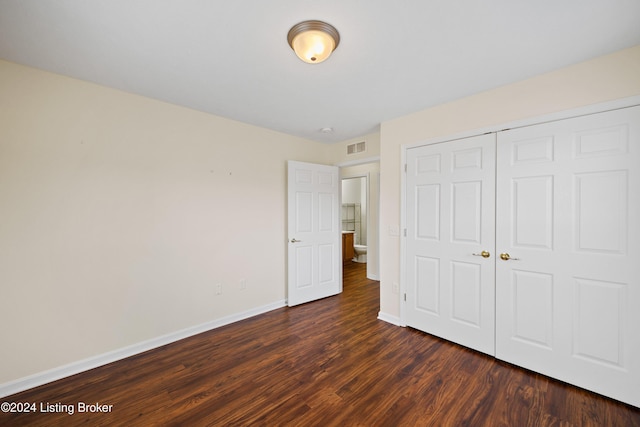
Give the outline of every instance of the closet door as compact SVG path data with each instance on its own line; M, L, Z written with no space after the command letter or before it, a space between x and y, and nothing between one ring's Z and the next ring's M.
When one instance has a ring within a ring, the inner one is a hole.
M494 273L495 157L495 134L485 135L415 148L407 151L407 183L406 293L405 318L407 325L489 354L494 355L494 295L495 278Z
M640 406L640 235L640 106L533 126L498 133L497 143L496 328L496 357L504 360L636 406Z

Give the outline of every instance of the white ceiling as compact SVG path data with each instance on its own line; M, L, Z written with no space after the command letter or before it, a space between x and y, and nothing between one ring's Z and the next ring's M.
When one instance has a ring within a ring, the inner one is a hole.
M380 122L628 47L640 44L640 0L194 0L0 0L0 58L313 140L324 142L343 141L375 131ZM335 26L342 36L339 47L328 61L312 65L299 61L285 40L290 26L307 19L321 19ZM335 129L332 134L320 133L325 126Z

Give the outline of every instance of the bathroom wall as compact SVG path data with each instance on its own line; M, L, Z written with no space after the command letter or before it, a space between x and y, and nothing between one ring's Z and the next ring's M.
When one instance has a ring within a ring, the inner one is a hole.
M342 179L342 203L362 203L363 199L363 195L366 201L366 193L364 194L362 192L363 181L359 178L349 178L347 179Z
M342 204L359 204L359 209L355 211L360 215L356 220L358 223L356 235L354 236L355 240L355 244L366 245L367 235L367 217L366 178L351 178L342 180ZM343 214L343 220L346 219Z

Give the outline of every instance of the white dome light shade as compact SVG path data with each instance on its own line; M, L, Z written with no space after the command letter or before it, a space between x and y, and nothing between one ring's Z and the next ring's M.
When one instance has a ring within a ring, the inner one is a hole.
M293 26L288 34L288 42L296 54L302 61L313 64L322 62L328 58L337 47L340 39L339 34L334 27L321 21L304 21Z
M304 32L296 36L292 42L292 46L298 57L302 60L308 63L319 63L327 59L335 47L335 44L332 38L324 32L311 30Z

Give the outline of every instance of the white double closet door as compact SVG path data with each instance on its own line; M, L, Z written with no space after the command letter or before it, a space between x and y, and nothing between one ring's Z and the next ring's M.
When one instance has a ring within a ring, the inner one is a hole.
M405 278L406 302L404 313L406 324L518 365L640 407L640 220L640 107L633 107L452 141L407 150L406 205L407 225Z

